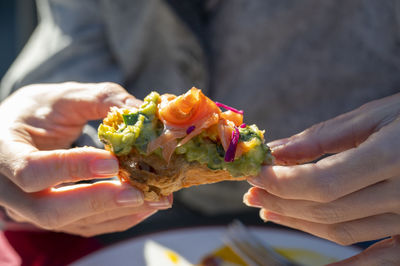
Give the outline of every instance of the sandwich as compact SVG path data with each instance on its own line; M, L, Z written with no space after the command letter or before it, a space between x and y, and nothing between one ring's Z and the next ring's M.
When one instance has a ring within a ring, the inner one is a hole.
M143 104L138 108L122 108L112 107L98 130L99 139L105 144L105 148L117 156L120 166L119 177L121 181L127 182L143 191L145 199L149 201L155 201L183 188L197 185L213 183L228 180L244 180L259 173L263 164L272 164L273 158L269 149L264 140L264 131L258 129L257 125L248 125L243 122L243 111L213 101L204 95L201 90L194 87L183 95L163 94L152 92L144 98Z

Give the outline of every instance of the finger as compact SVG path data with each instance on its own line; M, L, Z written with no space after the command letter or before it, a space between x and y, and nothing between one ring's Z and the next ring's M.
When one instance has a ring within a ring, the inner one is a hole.
M66 182L73 182L83 180L116 176L119 168L117 158L109 152L104 150L87 147L64 150L42 151L32 152L24 156L19 163L12 163L8 173L9 178L26 192L35 192Z
M383 265L397 265L400 261L400 238L398 235L387 239L383 240L376 243L368 248L364 251L352 257L342 261L335 263L329 264L329 266L339 266L374 265L378 266Z
M156 202L149 202L145 201L142 205L135 207L125 207L114 209L97 214L78 220L73 224L86 225L90 225L104 222L127 216L130 216L153 210L161 210L166 209L170 207L170 202L168 198L165 198L161 200Z
M31 97L43 97L43 95L37 92L41 90L45 93L48 92L49 88L53 88L51 97L53 97L55 104L52 108L58 112L53 114L53 119L57 120L60 124L66 124L71 125L71 123L78 125L84 124L89 120L94 120L104 118L112 106L124 107L128 105L138 107L141 102L131 95L123 88L118 84L109 82L99 83L84 83L68 82L60 84L32 85L36 88L30 88L24 91L25 94L32 94Z
M169 205L170 199L166 198L156 202L144 202L143 205L131 207L124 207L108 210L101 213L92 215L73 222L71 223L75 226L88 226L113 220L127 216L130 216L142 213L166 209L170 207ZM27 219L17 212L11 209L7 208L6 211L7 215L15 221L18 222L30 222Z
M118 181L104 181L91 184L82 184L70 186L29 194L25 193L14 184L6 178L0 178L0 204L7 207L12 210L21 217L20 221L27 221L34 224L39 227L51 230L65 226L81 219L115 209L127 207L140 207L143 203L143 193L128 184L122 184ZM162 209L169 208L172 204L172 194L158 202L146 202L147 206L152 209Z
M325 154L337 153L358 146L368 138L372 133L377 131L392 121L396 118L395 114L400 112L400 108L399 103L400 93L392 96L368 103L355 110L316 125L292 137L275 141L268 144L272 149L277 164L296 164L311 161Z
M9 208L4 209L6 210L7 216L14 220L14 221L22 223L23 222L29 222L26 219L15 211Z
M381 134L372 136L358 147L323 159L314 164L309 164L293 166L265 166L259 177L248 179L251 184L261 187L273 194L283 198L311 200L321 202L328 202L363 188L392 177L394 173L400 172L400 149L393 149L393 144L398 142L398 130L399 125L392 124L387 126L381 130L388 134Z
M119 85L115 83L106 82L104 83L99 83L85 84L75 83L75 90L71 90L68 84L68 94L63 97L64 102L60 103L73 108L78 108L81 110L77 112L84 121L104 118L112 106L122 107L127 105L139 107L141 102L131 95L123 88Z
M373 240L387 237L391 235L400 233L399 222L400 224L400 215L396 214L384 214L347 222L334 224L324 224L311 222L284 216L261 209L260 216L264 221L270 221L309 233L332 241L342 245L348 245L359 242Z
M400 201L397 190L398 186L393 184L395 182L383 182L378 184L371 186L351 194L328 203L321 203L303 200L293 200L283 199L273 195L262 189L252 187L244 196L244 202L250 206L263 208L267 210L281 215L308 221L326 224L332 224L364 218L370 216L386 213L400 213Z
M137 207L143 204L143 193L128 184L122 184L118 181L103 181L92 184L82 185L77 185L53 190L49 192L37 194L34 200L34 205L32 209L34 213L31 214L32 219L43 226L41 227L52 229L61 227L84 218L118 208L129 207ZM159 203L159 209L163 203L165 208L172 206L168 198L164 198Z
M148 210L144 212L123 217L96 224L88 225L70 225L59 229L58 231L66 232L69 233L79 235L86 237L90 237L102 234L109 233L126 231L128 229L138 224L150 216L157 212L157 210Z

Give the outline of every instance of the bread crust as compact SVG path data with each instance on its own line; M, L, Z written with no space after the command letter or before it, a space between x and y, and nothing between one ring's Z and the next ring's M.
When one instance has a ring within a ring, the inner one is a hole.
M170 194L183 188L199 185L214 183L226 180L237 181L245 180L248 177L232 177L228 171L222 170L213 170L197 162L187 162L183 155L178 155L174 154L168 164L159 156L153 153L145 156L141 154L134 149L127 155L118 157L120 166L119 177L123 180L127 181L133 186L143 191L145 200L150 201L158 201L161 197L170 195Z

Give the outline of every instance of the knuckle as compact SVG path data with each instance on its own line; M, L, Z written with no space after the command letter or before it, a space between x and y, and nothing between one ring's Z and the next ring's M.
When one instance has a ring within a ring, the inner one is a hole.
M35 209L35 220L37 224L38 225L43 228L49 230L54 230L58 228L62 225L62 219L61 214L57 209L57 208L52 207L48 204L39 204Z
M312 137L311 136L315 139L317 146L318 151L319 153L323 153L325 152L325 148L323 147L323 143L320 139L320 136L326 135L324 133L325 130L326 132L326 122L324 121L325 122L318 123L307 129L301 134L308 137Z
M257 178L258 187L261 187L267 191L272 193L273 194L277 195L281 195L285 192L282 188L281 182L270 167L266 167L263 171L262 175Z
M100 200L96 198L90 198L88 201L88 207L91 212L96 213L102 212L106 210L106 203L101 200Z
M100 83L95 92L94 98L97 103L103 103L100 105L96 103L93 107L93 113L100 117L105 116L104 112L108 111L109 107L113 106L117 106L121 104L124 100L128 94L126 92L124 88L117 84L109 82Z
M265 209L278 213L282 215L286 215L287 213L287 211L284 205L285 200L278 199L274 197L270 197L266 196L269 198L266 198L262 199L262 202L264 202L263 207Z
M98 93L98 97L100 101L104 101L109 98L118 93L125 91L120 85L115 83L109 82L103 82L105 83L101 83L99 89Z
M74 179L78 179L86 176L86 169L83 164L78 161L80 160L73 159L78 156L71 157L68 153L64 152L60 152L58 156L59 158L58 163L61 165L57 168L62 169L63 165L64 166L66 167L67 175L72 178Z
M327 224L331 224L336 223L342 221L343 217L342 211L341 211L336 207L330 206L332 205L321 204L318 204L311 206L309 210L310 215L313 220L313 221L322 223Z
M301 134L305 136L309 136L313 135L317 133L321 130L322 125L323 121L322 123L316 124L308 128L301 133Z
M58 159L54 161L55 166L53 166L57 169L62 169L63 173L62 175L66 177L67 176L75 180L76 179L84 178L88 176L89 176L88 170L86 164L82 163L82 160L78 159L79 157L80 159L79 153L80 153L84 152L78 149L74 149L74 153L72 155L69 151L61 150L57 152L55 150L54 153L57 158Z
M340 223L342 224L335 224L328 227L328 238L333 241L341 245L345 246L350 245L357 242L355 238L353 230L346 225L347 224Z
M283 190L282 190L278 180L273 178L269 179L267 179L264 184L267 191L277 195L283 195Z
M33 178L34 172L35 171L31 171L27 168L29 168L27 161L23 160L19 160L19 161L14 162L12 175L13 175L14 182L25 192L29 193L31 192L35 192L35 185L32 180L36 180Z
M312 190L313 192L313 196L315 201L323 203L328 203L333 201L339 198L340 194L340 189L338 183L334 181L336 178L329 173L324 172L324 174L320 174L316 175L318 178L314 179L312 184L313 188Z

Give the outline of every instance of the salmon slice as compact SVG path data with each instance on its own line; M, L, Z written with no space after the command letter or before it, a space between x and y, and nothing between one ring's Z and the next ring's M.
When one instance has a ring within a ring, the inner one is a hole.
M156 139L149 143L147 152L150 153L158 148L163 148L163 157L168 163L177 146L184 144L207 128L219 122L219 115L221 112L218 106L198 89L193 87L193 88L183 95L178 97L171 94L165 94L161 96L161 101L158 107L158 118L164 123L164 129L161 135ZM187 131L190 127L194 129L190 132ZM175 140L180 138L184 138L179 142Z

